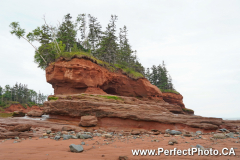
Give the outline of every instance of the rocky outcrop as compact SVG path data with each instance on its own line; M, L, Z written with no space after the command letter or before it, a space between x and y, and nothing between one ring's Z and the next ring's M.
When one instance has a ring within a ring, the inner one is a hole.
M185 108L185 106L183 102L183 96L181 94L171 93L162 93L163 97L163 99L166 103L167 102L171 104L175 104L178 105L182 108Z
M72 60L68 61L63 59L59 59L58 61L51 65L46 68L46 76L47 82L51 84L54 89L54 95L63 94L76 94L88 92L89 88L96 91L95 94L100 94L105 93L115 95L137 97L145 97L153 99L157 99L162 100L162 94L160 90L155 86L151 84L148 80L144 78L140 78L136 80L128 77L128 76L123 74L120 70L113 72L111 72L107 69L95 63L90 60L86 59L73 58Z
M3 111L5 112L3 113L8 113L17 111L20 112L26 113L32 111L33 110L38 111L42 111L43 109L41 107L37 106L33 106L31 107L27 106L26 108L24 107L20 104L13 104L11 105Z
M8 129L10 131L22 132L26 131L30 131L31 125L27 124L20 124L15 126L14 126Z
M96 116L83 116L82 115L81 120L79 124L81 126L88 127L92 126L96 126L98 121Z
M44 112L40 111L33 110L27 113L27 115L31 117L40 117L44 114L42 113Z
M163 101L146 101L131 97L118 97L122 99L116 100L112 99L108 99L108 96L104 97L100 95L94 95L80 94L78 95L68 95L70 96L59 95L57 100L48 101L44 103L44 109L46 113L56 115L62 115L74 117L79 117L87 115L93 115L99 118L105 118L103 117L113 118L130 119L138 121L147 121L156 122L164 124L179 124L184 125L195 128L199 128L211 130L215 130L219 128L219 126L223 124L223 120L220 118L210 118L198 116L182 114L175 114L170 112L170 108L177 108L174 112L183 111L181 107L177 105L173 105Z

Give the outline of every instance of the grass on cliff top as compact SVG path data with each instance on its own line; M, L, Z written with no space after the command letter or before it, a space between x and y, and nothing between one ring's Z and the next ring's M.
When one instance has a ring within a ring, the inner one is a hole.
M60 98L58 97L57 97L51 96L53 97L48 97L48 101L52 100L56 100Z
M180 94L180 93L174 90L166 89L160 89L162 93L171 93Z
M12 117L13 113L0 113L0 117L4 118L11 117Z
M117 96L113 96L103 95L99 95L97 96L109 99L120 100L125 100Z
M185 108L181 109L186 112L195 112L191 109Z
M114 72L118 70L119 69L121 69L123 72L125 74L131 78L136 79L145 77L140 73L135 71L134 70L123 65L115 64L113 65L98 59L91 55L87 52L80 51L78 52L64 52L59 55L67 60L70 60L75 57L81 58L83 57L87 57L99 65L107 69L112 72ZM54 63L55 62L51 63L54 64Z

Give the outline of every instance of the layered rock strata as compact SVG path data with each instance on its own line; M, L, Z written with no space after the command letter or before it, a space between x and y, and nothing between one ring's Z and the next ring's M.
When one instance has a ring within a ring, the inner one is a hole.
M119 96L116 101L110 96L80 94L79 94L65 96L63 95L57 95L57 100L48 101L44 103L44 107L45 113L55 115L62 115L74 117L79 117L87 115L93 115L99 118L103 118L106 117L111 118L115 118L130 119L138 121L149 121L161 123L166 124L180 124L195 128L200 128L210 130L215 130L225 123L223 121L221 118L210 118L198 116L184 114L181 107L177 105L173 105L163 101L150 100L146 101L131 97L127 97ZM183 113L181 114L173 114L176 113Z

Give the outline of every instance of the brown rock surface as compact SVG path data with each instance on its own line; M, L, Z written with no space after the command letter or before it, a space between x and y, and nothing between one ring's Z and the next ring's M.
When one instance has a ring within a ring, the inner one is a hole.
M13 131L20 132L29 131L31 127L31 125L27 124L21 124L14 126L8 129L9 131Z
M81 120L79 124L81 126L89 127L92 126L96 126L98 121L96 116L83 116L82 115Z
M125 75L120 72L122 71L115 72L111 72L103 67L89 60L85 59L73 58L72 60L68 61L61 59L46 68L46 76L47 82L51 84L54 89L54 95L61 94L75 94L82 93L86 92L88 88L96 88L100 93L100 89L109 94L119 95L123 96L144 97L152 97L162 100L162 94L160 90L155 86L150 83L147 79L141 78L136 80L132 79Z
M8 113L16 111L20 111L24 113L30 112L30 111L34 110L38 111L42 111L42 108L38 106L33 106L31 107L27 106L27 108L25 108L20 104L13 104L11 105L3 111L5 112L3 113Z
M74 117L79 117L83 116L87 114L94 115L99 118L109 117L110 118L115 118L130 119L138 121L146 121L157 122L163 124L180 124L195 128L199 128L211 130L215 130L219 128L220 125L223 125L223 120L220 118L211 118L191 115L181 114L174 114L170 112L168 108L174 108L178 111L178 106L181 110L181 107L177 105L173 105L163 101L146 101L131 97L122 97L121 95L122 100L115 100L102 97L99 95L75 94L77 95L69 95L70 99L60 94L58 100L54 100L48 101L44 103L44 109L46 113L54 115L62 115Z
M44 114L43 113L42 111L33 110L27 113L27 115L31 117L40 117Z
M167 102L171 104L175 104L178 105L182 108L185 108L185 106L183 102L183 96L181 94L171 93L162 93L163 97L163 99L166 103Z

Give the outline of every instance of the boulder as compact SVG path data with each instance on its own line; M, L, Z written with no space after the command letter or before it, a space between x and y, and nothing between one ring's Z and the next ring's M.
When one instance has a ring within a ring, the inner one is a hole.
M62 129L62 131L74 131L75 129L69 126L63 126Z
M83 151L84 150L82 146L80 145L71 144L69 147L71 152L75 152L78 153Z
M12 116L15 117L24 117L25 115L26 114L21 111L14 111Z
M81 120L79 124L81 126L88 127L92 126L96 126L98 121L96 116L83 116L82 115Z
M40 117L44 114L43 113L42 111L35 110L33 110L27 113L27 115L31 117Z
M30 131L30 129L32 126L28 124L20 124L9 128L9 131L12 131L15 132L13 131L18 132Z

